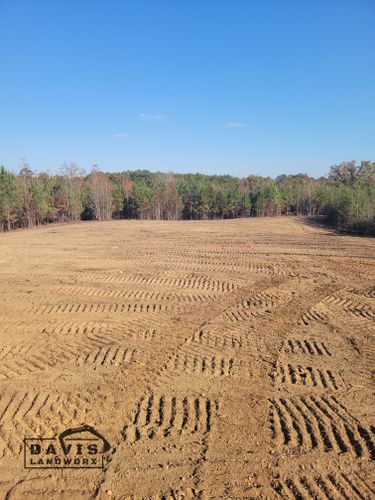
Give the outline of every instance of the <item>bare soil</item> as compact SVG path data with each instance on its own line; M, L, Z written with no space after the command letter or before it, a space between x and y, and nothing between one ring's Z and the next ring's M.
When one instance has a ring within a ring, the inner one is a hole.
M375 420L374 416L375 320L375 239L341 236L302 219L290 218L190 222L122 221L54 226L0 235L0 499L172 498L325 498L374 499ZM23 439L27 437L51 437L83 423L92 426L110 441L111 449L104 469L25 469L23 463Z

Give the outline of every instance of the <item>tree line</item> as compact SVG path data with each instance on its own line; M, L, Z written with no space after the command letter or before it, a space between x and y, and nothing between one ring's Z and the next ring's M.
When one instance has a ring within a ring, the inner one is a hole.
M353 161L331 166L328 176L317 179L304 174L279 176L275 179L251 175L245 178L238 178L228 175L183 174L152 172L141 170L116 173L103 173L94 167L88 175L74 163L64 164L58 174L41 173L35 174L27 164L23 163L16 174L0 166L0 231L8 230L55 222L83 220L105 220L116 218L169 220L186 219L191 220L284 215L325 215L328 221L340 230L357 233L375 234L375 162L363 161L359 164Z

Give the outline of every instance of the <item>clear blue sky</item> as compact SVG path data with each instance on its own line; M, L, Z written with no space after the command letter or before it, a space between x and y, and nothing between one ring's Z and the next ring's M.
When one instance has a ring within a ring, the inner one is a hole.
M163 0L61 0L0 0L0 163L11 169L17 169L21 158L25 158L36 172L45 169L55 172L64 161L74 161L87 170L94 164L107 171L143 168L164 171L222 173L244 176L255 173L274 176L283 173L305 172L317 176L325 174L331 164L345 160L375 159L375 0Z

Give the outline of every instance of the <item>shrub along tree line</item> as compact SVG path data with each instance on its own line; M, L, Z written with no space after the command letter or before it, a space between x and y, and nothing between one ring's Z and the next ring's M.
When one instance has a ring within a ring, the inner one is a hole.
M28 165L24 163L16 175L0 166L0 231L49 223L91 219L102 220L128 218L166 220L186 219L190 220L283 215L326 215L329 222L344 231L367 234L375 234L375 162L362 161L359 165L354 161L333 165L328 176L316 179L303 174L293 175L282 175L274 179L257 176L251 176L241 179L227 175L218 175L158 173L137 170L118 173L104 173L95 168L87 175L75 163L65 164L56 176L45 173L34 174Z

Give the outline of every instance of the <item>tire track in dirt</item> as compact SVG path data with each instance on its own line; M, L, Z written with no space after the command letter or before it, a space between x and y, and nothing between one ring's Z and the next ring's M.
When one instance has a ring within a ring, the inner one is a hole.
M71 304L56 304L52 305L48 304L33 306L25 311L25 314L31 315L36 314L44 315L53 314L94 314L117 313L154 313L174 310L176 308L172 305L166 304L144 303L140 303L118 304L114 303L106 304L92 304L88 303L84 304L76 303Z
M350 453L359 458L363 457L375 461L375 442L371 430L365 427L351 415L335 396L300 396L302 397L276 398L270 400L270 413L269 418L272 441L277 448L281 449L285 446L298 447L310 449L319 449L326 452L333 451L337 453Z
M122 365L131 363L134 360L136 351L135 349L130 349L123 346L113 345L102 347L90 352L86 355L80 356L77 361L78 365L87 364L91 364L105 367L112 366L117 367Z
M364 500L372 498L375 492L371 487L356 474L352 474L338 473L334 471L323 475L318 474L314 475L302 475L297 478L288 478L281 482L276 480L272 486L277 495L282 498L302 499L307 498L311 498L319 500L329 499Z
M28 391L7 391L0 395L0 438L5 445L3 458L7 456L9 450L14 456L22 452L23 438L40 436L45 437L53 436L55 432L70 425L74 426L76 419L83 419L90 411L94 395L82 393L74 394L69 392L65 394L57 394L32 390Z
M153 439L156 437L168 438L175 435L192 434L196 434L205 435L211 431L212 421L219 409L219 405L218 401L200 397L196 398L176 396L172 396L158 395L153 392L142 397L137 403L133 419L131 425L125 426L123 433L123 439L133 443L141 439Z
M339 388L343 388L343 384L337 375L329 369L316 368L309 366L303 366L290 363L286 364L277 364L276 371L273 377L277 384L300 385L320 388L325 389L338 390Z
M283 350L287 353L297 354L301 355L318 356L332 356L332 353L328 349L326 345L323 341L317 341L313 339L305 339L289 338L284 344Z
M77 295L81 297L98 297L108 299L130 299L144 301L157 301L161 302L166 301L172 301L193 304L196 302L217 301L221 297L216 294L210 293L202 294L192 293L189 291L186 292L164 291L157 290L153 291L149 291L142 289L137 290L137 289L126 290L120 289L95 287L73 286L64 285L51 289L51 296L60 295Z
M229 293L239 289L239 284L234 282L218 280L199 274L191 274L187 276L178 278L158 277L150 275L123 275L117 272L105 274L101 273L77 275L76 279L81 279L99 284L103 283L118 284L129 284L134 288L135 285L140 285L148 289L154 286L165 289L169 287L173 289L178 288L192 290L199 290L216 293Z

